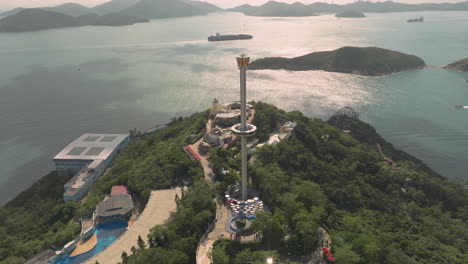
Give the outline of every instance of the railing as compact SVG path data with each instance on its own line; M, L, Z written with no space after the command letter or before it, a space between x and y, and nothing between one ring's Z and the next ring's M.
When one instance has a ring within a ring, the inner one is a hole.
M200 247L204 241L207 237L210 232L214 230L214 227L216 223L217 219L215 218L209 225L206 230L205 232L200 239L196 249L197 256L198 256L198 252ZM212 263L213 263L212 259L210 256L211 262Z

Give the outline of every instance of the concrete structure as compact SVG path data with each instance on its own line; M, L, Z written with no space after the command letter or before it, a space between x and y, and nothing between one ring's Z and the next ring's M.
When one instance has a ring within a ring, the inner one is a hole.
M98 204L93 216L94 221L96 225L106 222L119 219L120 220L128 221L132 214L133 206L133 202L130 194L118 194L116 195L112 195L104 200Z
M24 263L25 264L48 264L56 257L55 252L49 249L49 250L44 251L36 255Z
M99 159L104 161L106 166L112 161L115 156L129 141L129 134L84 134L72 142L53 158L57 172L62 175L67 173L69 171L75 173L92 161Z
M247 107L246 100L246 71L248 67L249 61L249 57L242 55L236 59L237 61L240 72L240 95L241 123L233 126L231 129L234 134L241 137L241 172L242 178L241 187L242 191L241 194L242 200L247 201L247 183L248 185L247 176L247 141L246 136L254 134L257 128L253 125L246 123L246 111Z
M280 129L270 135L270 137L268 141L260 143L256 147L260 148L264 146L265 145L271 145L276 144L284 140L287 140L291 136L294 129L297 125L295 122L286 121Z
M127 187L123 185L119 185L117 186L112 186L111 193L110 195L112 196L112 195L129 194Z
M111 163L116 155L126 146L129 141L129 134L84 134L64 148L61 152L54 157L54 161L58 175L65 175L69 173L75 174L71 180L64 186L65 190L64 197L65 202L72 201L79 201L84 197L91 187L104 172Z
M176 211L176 205L175 198L176 194L181 198L181 192L180 187L176 189L170 189L166 190L152 191L148 202L142 214L138 218L134 224L130 226L126 232L113 243L104 250L84 263L91 264L95 264L97 260L100 263L116 263L121 262L121 255L124 251L130 254L132 246L138 249L137 241L139 236L148 244L148 234L150 233L150 229L157 225L164 224L166 220L170 217L170 213Z
M82 199L98 179L104 172L106 168L105 164L103 160L94 160L80 170L64 185L65 192L63 196L65 202L78 201Z

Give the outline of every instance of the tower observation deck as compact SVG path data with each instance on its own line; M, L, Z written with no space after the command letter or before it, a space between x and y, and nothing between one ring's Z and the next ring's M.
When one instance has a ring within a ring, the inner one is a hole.
M257 128L254 125L246 123L246 107L247 109L246 100L246 71L248 67L249 61L250 58L243 55L239 56L241 57L237 57L237 61L238 67L240 71L240 84L241 118L241 123L234 125L231 129L233 133L241 138L241 174L242 178L241 185L241 194L242 200L247 201L247 142L246 136L253 135L256 131Z

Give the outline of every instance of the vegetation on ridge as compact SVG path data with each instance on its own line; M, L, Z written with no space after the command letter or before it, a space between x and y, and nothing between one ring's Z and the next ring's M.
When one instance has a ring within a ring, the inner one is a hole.
M460 60L447 65L443 68L453 70L459 71L468 72L468 58L467 58Z
M88 25L105 26L112 26L131 25L131 24L148 22L148 20L144 18L119 14L109 14L101 16L94 14L88 14L77 17L56 12L35 8L24 9L13 15L0 19L0 32L22 32L42 30L58 28L75 27Z
M366 17L363 13L355 10L346 10L344 11L337 14L336 13L336 17L345 18L362 18Z
M332 250L337 263L380 263L384 264L419 263L468 263L468 192L459 184L446 179L420 164L418 160L403 152L397 150L389 143L383 144L382 140L372 127L356 119L336 116L327 122L306 117L296 111L287 113L270 105L256 103L256 113L265 116L269 121L284 116L298 123L290 140L255 150L256 161L248 168L252 186L260 191L262 200L273 209L271 214L261 214L258 222L253 225L263 238L258 243L244 244L225 240L218 242L213 250L214 263L238 263L243 259L260 260L264 250L273 250L280 262L291 260L301 262L317 247L317 226L324 227L332 236ZM237 157L222 149L212 155L228 154L222 165L213 164L214 168L222 166L226 170L236 170ZM377 150L376 143L381 144L384 154L395 162L394 166L385 161ZM350 135L341 132L342 126L351 131ZM218 178L220 185L231 178Z
M333 51L314 52L303 56L292 58L272 57L255 60L249 65L249 69L255 70L260 69L282 69L294 71L317 70L375 76L393 73L413 69L425 67L425 62L416 56L385 49L374 47L367 47L363 48L357 47L343 47Z

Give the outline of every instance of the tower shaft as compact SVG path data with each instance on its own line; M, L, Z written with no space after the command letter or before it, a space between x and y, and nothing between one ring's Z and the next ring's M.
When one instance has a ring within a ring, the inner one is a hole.
M242 177L241 186L242 200L247 201L247 186L248 182L247 177L247 148L246 144L247 140L243 134L241 137L241 173ZM246 123L246 67L242 67L240 70L240 87L241 109L241 130L247 130Z
M247 124L247 115L246 111L247 107L246 98L246 72L249 62L249 58L242 55L236 59L237 61L240 72L240 85L241 119L241 123L233 126L231 129L233 133L241 138L241 198L242 200L246 201L248 197L247 184L248 186L247 163L247 136L254 134L256 130L255 126L251 124Z

